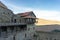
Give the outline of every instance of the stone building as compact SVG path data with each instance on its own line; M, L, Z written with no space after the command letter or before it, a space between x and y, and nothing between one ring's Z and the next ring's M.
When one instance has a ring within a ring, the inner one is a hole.
M35 27L36 18L35 14L31 11L30 12L20 13L16 14L22 17L25 21L25 22L27 25L27 34L26 32L27 36L27 39L26 40L29 38L30 39L32 39L35 32L35 29L36 25Z
M55 25L41 25L41 26L36 28L36 36L37 34L36 40L60 40L59 36L60 38L60 25L53 24Z
M12 11L9 9L0 1L0 39L3 40L27 40L27 38L30 39L32 39L31 36L32 38L31 33L33 36L34 30L33 30L35 26L36 25L34 25L36 17L34 13L31 11L32 12L28 12L15 14L14 15L13 11ZM33 32L33 33L32 34L32 32Z

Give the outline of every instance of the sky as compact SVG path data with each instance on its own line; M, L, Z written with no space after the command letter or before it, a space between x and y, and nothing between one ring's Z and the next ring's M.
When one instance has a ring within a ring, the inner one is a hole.
M60 21L60 0L1 0L0 1L2 1L2 3L3 3L16 14L19 13L26 12L33 11L37 17L37 18L41 18L51 20L56 20Z

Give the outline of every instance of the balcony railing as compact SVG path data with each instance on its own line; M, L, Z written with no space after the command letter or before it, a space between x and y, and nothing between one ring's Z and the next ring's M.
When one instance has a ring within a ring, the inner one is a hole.
M17 25L25 25L27 23L0 23L0 26L6 26Z

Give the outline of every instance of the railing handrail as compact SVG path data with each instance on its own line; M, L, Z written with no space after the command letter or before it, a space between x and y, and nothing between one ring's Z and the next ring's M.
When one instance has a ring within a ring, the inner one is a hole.
M26 23L0 23L0 26L4 26L11 25L21 25Z

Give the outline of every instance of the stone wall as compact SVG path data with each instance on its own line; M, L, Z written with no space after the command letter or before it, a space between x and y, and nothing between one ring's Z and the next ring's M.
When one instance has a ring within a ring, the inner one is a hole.
M56 33L57 32L53 33L55 32L39 32L37 33L38 37L37 35L37 40L60 40L59 36L60 38L60 32Z
M6 23L11 22L13 14L13 12L11 10L2 8L1 6L0 8L0 21L1 23L5 23L6 21Z

